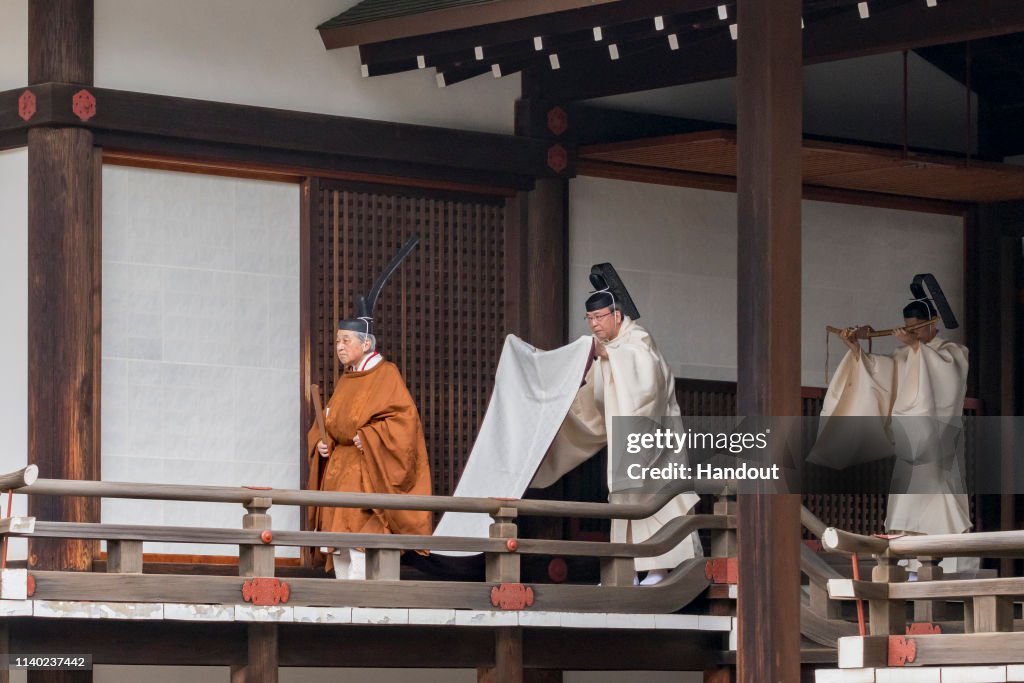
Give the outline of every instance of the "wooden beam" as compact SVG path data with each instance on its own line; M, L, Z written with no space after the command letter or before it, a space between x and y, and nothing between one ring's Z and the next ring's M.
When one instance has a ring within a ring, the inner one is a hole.
M411 164L383 164L369 160L354 160L324 155L273 151L260 148L241 150L236 147L211 143L183 143L165 138L135 137L127 138L100 132L96 137L97 144L116 145L104 149L103 162L114 165L299 184L309 177L372 185L422 189L482 196L505 197L514 196L516 189L532 188L532 178L507 174L447 169Z
M737 21L747 29L739 33L737 93L738 257L738 414L753 416L801 416L799 343L801 267L801 118L802 114L800 0L782 0L768 4L758 0L738 0ZM763 486L757 492L739 497L738 680L747 683L800 680L800 632L793 625L800 612L800 498L798 494L772 494ZM788 466L779 447L769 456L774 463Z
M923 582L913 582L890 584L888 590L888 598L896 600L929 599L941 598L948 599L963 599L979 596L1024 596L1024 578L1018 577L964 580L957 579Z
M237 622L149 621L141 629L138 621L16 618L8 620L11 652L63 652L71 642L82 652L92 653L95 664L159 666L231 666L244 663L247 651L247 624ZM278 628L279 667L379 667L382 661L395 668L478 668L494 664L494 629L483 627L443 627L379 625L280 624ZM523 629L523 664L526 669L602 670L699 670L721 658L722 634L692 633L682 639L676 630Z
M522 629L507 627L495 629L494 667L483 667L479 669L477 677L478 683L524 683L523 654L523 636Z
M28 130L28 268L29 276L28 331L30 340L28 363L28 457L46 476L70 479L99 479L98 413L99 296L96 256L99 228L92 132L81 128L55 126ZM29 5L29 79L32 84L55 79L89 85L93 75L93 4L91 0L45 0ZM29 544L29 568L88 570L99 543L32 539ZM99 520L99 500L86 498L34 496L29 498L29 514L43 520L90 522ZM48 105L42 104L36 117L45 112Z
M107 602L168 602L226 604L242 604L244 578L235 576L196 576L32 571L36 584L35 599L66 601L85 600ZM402 581L394 583L332 581L319 578L287 578L290 588L289 605L355 605L373 607L467 609L493 610L489 585L476 582L430 581ZM634 586L620 587L581 585L550 585L537 590L538 609L589 612L661 613L686 606L707 589L708 582L704 575L704 562L695 562L679 570L681 577L657 590L637 591Z
M713 8L722 3L715 0L630 0L610 3L593 3L573 11L558 12L512 21L501 22L483 27L439 32L402 39L373 42L364 39L360 44L360 52L363 63L389 62L420 55L443 53L464 49L473 50L475 46L501 45L521 41L531 41L536 36L547 37L579 31L588 31L595 27L605 27L659 16L680 14Z
M845 13L808 24L803 36L804 45L803 64L808 65L940 44L963 41L1024 31L1024 6L1016 0L944 0L930 9L922 3L905 3L883 11L873 12L870 21L860 20L855 14ZM566 102L730 77L736 74L735 44L724 29L690 44L680 41L680 50L649 54L608 63L600 69L541 71L538 96L561 96Z
M537 17L543 18L557 12L564 12L611 3L617 3L622 0L498 0L486 3L469 5L380 19L357 24L331 25L331 20L318 28L325 47L331 49L404 38Z
M1024 632L1000 633L943 634L916 636L852 636L839 639L839 668L862 668L895 666L889 660L890 640L897 638L916 648L913 661L908 663L915 667L934 666L948 666L997 663L1004 664L1024 662Z
M528 175L557 175L547 165L547 148L539 141L523 137L301 112L97 88L88 89L97 101L95 114L83 122L72 109L71 103L80 86L57 82L32 86L40 110L27 126L76 126L103 133L256 148L305 154L335 155L350 158ZM0 121L0 127L13 124L9 121Z
M736 178L727 176L600 161L579 159L576 166L576 175L646 183L736 193ZM807 200L913 211L946 215L964 216L970 206L962 203L861 191L803 185L802 197Z
M533 38L495 45L478 45L479 51L461 50L438 54L417 55L415 60L410 57L394 62L364 64L364 73L371 75L409 70L424 66L433 66L441 70L454 66L465 66L467 62L487 65L501 64L501 76L532 66L550 68L549 57L556 54L562 65L569 69L589 65L600 66L626 55L636 55L650 49L657 49L663 52L669 45L668 35L673 34L680 43L687 43L699 38L709 29L720 29L723 25L713 7L702 12L663 16L660 24L663 28L657 29L651 17L622 24L599 26L557 35L542 35L540 50ZM600 39L594 34L600 28Z
M840 15L808 25L804 38L805 63L810 64L852 58L948 43L963 42L1024 31L1024 6L1014 0L944 0L935 7L925 7L923 3L904 3L872 13L870 21L860 20L856 16Z
M278 683L278 625L273 623L250 623L247 628L247 658L245 664L237 664L231 667L231 683Z

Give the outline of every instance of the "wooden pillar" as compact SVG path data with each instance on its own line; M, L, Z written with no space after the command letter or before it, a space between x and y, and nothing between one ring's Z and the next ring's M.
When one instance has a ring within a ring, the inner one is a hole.
M508 203L506 226L506 329L541 349L554 349L568 342L568 302L569 278L568 179L571 175L574 127L565 110L536 92L530 92L537 82L536 77L523 72L523 98L516 102L515 131L517 135L543 139L548 146L551 171L560 175L538 178L530 192L521 192ZM568 519L533 517L520 520L523 535L535 538L565 538L570 532ZM546 489L531 491L528 496L545 499L564 499L567 485L564 478Z
M512 627L502 627L495 630L495 664L493 668L489 667L478 669L478 683L524 683L522 629Z
M1021 381L1019 312L1021 299L1018 291L1021 263L1021 241L1024 236L1024 201L975 206L966 219L967 236L965 333L970 355L969 393L981 399L983 412L988 416L1008 416L1020 414ZM1005 489L998 498L999 516L987 515L988 520L974 520L989 528L1018 529L1015 506L1016 502L1012 484L1020 475L1016 473L1012 448L1012 424L1008 421L1002 425L1004 442L998 471ZM996 495L979 496L977 512L994 511ZM1014 559L1005 558L999 562L1001 575L1014 575ZM987 467L996 467L994 460Z
M28 460L39 465L42 478L99 479L99 274L98 169L90 130L71 128L32 128L28 134L28 269L29 277L28 332L31 341L28 353ZM29 3L29 85L53 81L89 85L93 78L93 0L34 0ZM29 568L89 570L97 542L41 540L29 543ZM29 497L29 514L44 520L99 522L98 499Z
M738 38L737 103L738 168L738 411L743 416L800 416L801 118L802 114L800 0L739 0L737 8ZM758 493L739 496L738 679L746 683L800 680L799 496Z
M299 465L299 481L296 488L305 488L309 482L310 462L306 452L306 433L314 419L311 401L311 388L314 363L313 354L313 318L316 307L319 255L314 247L321 229L319 208L320 196L320 178L310 177L303 181L300 191L300 324L299 390L300 420L296 442ZM300 529L313 530L310 517L312 508L303 505L300 509ZM315 553L313 548L301 548L302 566L312 567ZM315 456L312 465L319 466L319 456Z
M543 139L549 144L549 168L557 177L538 178L533 189L521 197L518 211L519 231L522 247L520 254L522 310L521 328L526 340L540 348L549 349L564 345L568 338L568 250L569 246L568 223L568 179L573 173L573 128L565 109L550 101L539 97L524 98L516 103L516 134ZM524 90L528 90L530 78L524 74Z
M561 179L540 179L528 197L528 217L526 227L526 276L528 297L527 310L527 323L530 344L546 349L556 348L565 344L568 337L567 317L568 309L568 218L567 213L568 181Z
M231 683L278 683L278 625L273 623L253 623L248 625L247 652L247 660L245 665L236 665L231 667Z

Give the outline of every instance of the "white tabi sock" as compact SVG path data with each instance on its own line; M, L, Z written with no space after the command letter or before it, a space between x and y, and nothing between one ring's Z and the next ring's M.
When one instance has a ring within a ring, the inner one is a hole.
M655 569L649 571L647 575L640 583L641 586L651 586L656 585L668 577L669 569Z
M355 580L366 580L366 558L365 553L354 549L350 549L350 568L348 578Z
M346 579L350 578L351 563L350 554L348 549L344 549L337 550L332 554L335 576L336 579Z

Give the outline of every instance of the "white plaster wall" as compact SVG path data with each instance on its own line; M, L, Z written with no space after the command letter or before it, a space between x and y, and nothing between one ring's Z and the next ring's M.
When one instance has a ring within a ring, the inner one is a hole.
M583 303L589 291L587 276L592 263L613 262L629 289L647 326L678 377L735 380L737 322L736 195L728 193L581 177L570 182L570 337L589 333L583 318ZM877 208L803 201L802 331L793 341L802 343L802 383L806 386L824 386L825 344L824 326L863 323L885 328L902 322L901 310L910 297L908 286L915 273L934 272L960 321L963 317L962 220L958 217ZM834 371L844 347L835 339L831 343L831 367ZM875 343L875 349L886 353L894 347L891 339ZM960 342L962 329L946 335Z
M1024 165L1024 155L1018 155L1020 156L1009 157L1003 160L1007 163L1018 165Z
M519 92L519 76L495 80L490 74L440 90L431 70L363 79L356 47L326 51L315 27L355 4L355 0L303 0L299 3L269 0L95 0L95 85L102 87L296 110L505 133L513 131L513 106Z
M239 486L247 484L299 489L299 447L299 189L297 185L108 166L103 169L102 473L105 480ZM103 504L103 522L240 527L244 509L238 505L109 500ZM236 554L237 547L206 546L196 549L147 543L146 552ZM271 509L275 528L298 529L298 509L285 507Z
M28 80L27 34L28 18L28 0L0 0L0 91L17 88L26 85Z
M27 340L27 267L27 195L28 154L26 148L0 152L0 314L4 318L0 330L0 445L0 472L11 472L27 465ZM22 560L26 558L26 542L22 539L11 539L8 559ZM25 496L15 496L13 510L15 515L28 513ZM6 514L6 498L0 503L3 507L0 515Z
M803 125L805 134L852 139L891 144L903 144L903 104L902 57L899 52L806 66L803 70ZM908 61L908 141L911 146L962 151L965 143L966 101L963 86L911 51ZM616 108L732 124L736 122L735 79L731 78L593 100L595 104ZM973 98L973 119L977 123L977 99Z

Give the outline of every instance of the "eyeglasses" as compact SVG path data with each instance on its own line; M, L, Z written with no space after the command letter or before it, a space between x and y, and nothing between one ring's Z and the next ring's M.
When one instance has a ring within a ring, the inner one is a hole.
M606 313L598 315L585 315L584 318L588 323L591 322L599 321L613 314L611 313Z

